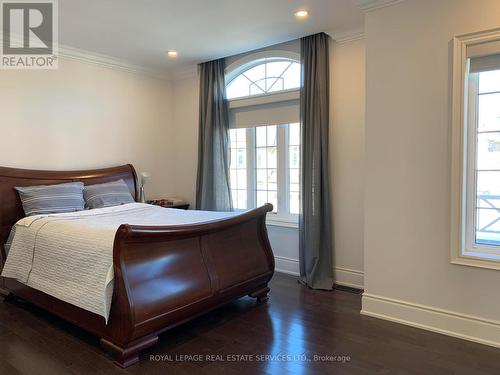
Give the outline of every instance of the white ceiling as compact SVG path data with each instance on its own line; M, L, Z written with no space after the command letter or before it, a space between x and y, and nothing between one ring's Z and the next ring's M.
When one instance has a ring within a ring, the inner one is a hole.
M141 0L59 0L59 43L63 45L103 54L154 70L174 72L198 63L263 47L322 31L332 34L340 34L363 29L363 14L354 0ZM305 20L296 20L292 13L299 9L307 9L311 15ZM164 52L172 48L179 52L179 57L174 60L166 58Z

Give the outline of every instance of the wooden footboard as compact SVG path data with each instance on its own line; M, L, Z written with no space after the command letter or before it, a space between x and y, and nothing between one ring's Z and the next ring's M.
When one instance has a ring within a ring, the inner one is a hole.
M0 290L16 295L100 337L102 346L113 354L118 365L125 367L136 362L140 351L154 344L158 339L158 334L239 297L247 294L262 302L267 299L268 283L274 273L274 259L268 238L265 223L266 213L272 210L272 206L268 204L235 217L194 225L151 227L122 225L117 232L114 244L114 293L108 325L99 316L10 279L0 278ZM4 244L13 225L24 216L22 206L14 187L53 184L76 181L92 184L114 181L121 179L127 183L133 197L137 198L136 174L132 164L105 169L84 171L41 171L16 169L0 167L0 244ZM6 259L3 245L0 249L0 269Z
M108 334L104 335L101 344L114 355L118 365L125 367L136 362L140 351L156 342L158 334L241 296L248 294L260 301L266 300L268 290L267 285L274 272L274 259L268 238L265 223L266 212L273 210L270 204L232 218L194 225L151 227L122 225L116 234L114 250L115 289Z

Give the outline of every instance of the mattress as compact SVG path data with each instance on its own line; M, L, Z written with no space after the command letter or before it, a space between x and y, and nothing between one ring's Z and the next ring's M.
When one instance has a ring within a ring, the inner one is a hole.
M22 283L68 303L102 316L108 322L113 292L113 243L118 227L122 224L156 226L192 224L207 222L230 217L238 214L233 212L190 211L167 208L138 203L131 203L120 206L89 210L71 213L29 216L18 221L13 228L8 243L9 252L1 276L13 278Z

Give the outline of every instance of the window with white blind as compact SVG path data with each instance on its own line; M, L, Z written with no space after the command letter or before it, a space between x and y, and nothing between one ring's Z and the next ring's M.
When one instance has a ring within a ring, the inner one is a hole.
M455 223L459 225L458 238L453 244L458 247L459 253L454 255L454 262L500 269L500 94L500 34L497 39L492 35L478 34L455 39L455 63L461 62L462 81L460 95L463 106L458 114L454 111L454 131L457 141L460 137L460 147L455 147L455 161L459 171L456 182L460 184L460 191L456 196L459 208L454 211L459 217ZM460 76L455 65L456 80ZM455 86L454 95L458 94Z
M299 102L300 68L297 54L274 54L268 51L265 56L259 55L253 59L247 56L243 62L237 62L228 68L226 87L230 110L230 184L234 209L246 210L268 203L273 204L274 210L268 217L269 224L297 227L300 207L300 161L301 133L299 121Z

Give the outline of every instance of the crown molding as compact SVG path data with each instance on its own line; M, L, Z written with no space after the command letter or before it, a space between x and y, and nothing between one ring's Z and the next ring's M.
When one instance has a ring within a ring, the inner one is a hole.
M360 9L365 12L370 12L379 9L391 6L402 2L406 0L358 0L357 2Z
M198 72L198 66L196 65L189 65L191 66L184 67L177 70L172 70L170 74L170 78L173 82L178 81L190 78L197 76Z
M58 44L58 49L57 56L60 58L74 60L88 64L99 66L116 70L145 75L154 78L158 78L164 80L171 80L171 75L167 71L155 70L131 63L127 61L106 55L60 44ZM21 41L22 39L17 35L12 35L13 40ZM3 44L3 34L0 32L0 40Z
M329 34L334 41L338 44L344 44L364 39L365 37L364 30L359 29L357 30L353 30L348 32L338 33L329 33Z
M133 64L125 60L115 58L110 56L76 48L62 45L59 45L59 56L64 59L70 59L89 64L132 73L135 73L149 76L153 78L157 78L165 80L170 80L171 78L170 74L164 71L151 69L139 65Z

